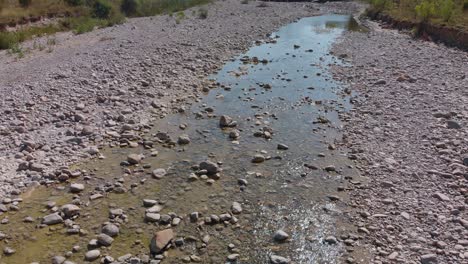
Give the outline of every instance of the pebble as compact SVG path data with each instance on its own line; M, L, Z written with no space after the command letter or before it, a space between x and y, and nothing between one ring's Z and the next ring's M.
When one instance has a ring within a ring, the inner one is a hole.
M97 236L97 240L100 245L107 247L113 244L114 239L110 236L106 234L102 233Z
M289 240L289 236L285 231L281 230L279 230L275 232L273 236L273 239L278 242L283 242L287 240L288 238Z
M252 159L252 162L255 163L261 163L265 161L265 157L264 156L260 154L256 154Z
M153 178L158 179L159 179L163 178L166 174L167 173L165 169L159 168L154 170L153 169L152 174Z
M273 264L289 264L291 262L290 259L280 256L276 255L275 255L271 255L270 258L270 262Z
M47 225L51 225L58 224L63 222L63 218L58 214L56 213L54 213L43 217L42 222L43 224Z
M114 224L105 224L102 229L102 233L103 233L111 237L114 237L118 235L120 231L118 226Z
M142 159L142 156L138 154L131 154L127 156L127 160L131 165L135 165L140 163Z
M236 202L233 202L231 208L232 213L235 214L240 214L242 211L242 205L241 207L240 203Z
M101 252L100 251L96 249L97 250L91 250L85 253L85 260L88 261L93 261L99 258L101 254Z
M86 187L82 184L78 183L74 183L70 185L70 192L74 193L78 193L83 191L85 188Z

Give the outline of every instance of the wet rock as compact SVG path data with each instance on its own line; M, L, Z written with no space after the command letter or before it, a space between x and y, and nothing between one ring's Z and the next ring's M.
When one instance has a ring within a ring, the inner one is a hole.
M153 169L152 174L153 178L158 179L159 179L163 178L166 174L167 173L165 169L159 168L154 170Z
M163 252L170 244L174 237L174 233L172 229L164 229L166 230L159 231L154 235L151 241L150 248L151 253L154 254L159 254Z
M240 132L238 130L234 130L229 133L229 138L234 140L239 138L240 136Z
M270 263L275 264L289 264L291 262L290 259L280 256L275 255L271 255L270 258Z
M135 165L141 162L142 158L142 156L138 154L131 154L127 156L127 160L130 165Z
M177 143L178 141L178 144L183 145L189 144L191 141L188 135L183 135L179 136Z
M287 145L283 144L278 144L277 147L278 150L288 150L289 148Z
M235 214L240 214L242 211L243 210L241 205L239 205L241 204L237 202L233 202L231 208L232 213Z
M237 126L237 123L230 117L226 115L221 115L219 123L220 127L233 127Z
M206 170L208 175L212 175L217 173L220 172L220 168L219 167L216 163L209 161L204 161L199 164L199 169L202 170Z
M252 159L252 162L255 163L261 163L265 161L265 157L264 156L260 154L256 154Z
M75 193L77 193L82 192L85 188L86 187L82 184L76 183L74 183L70 185L70 192Z
M91 250L85 253L85 260L88 261L93 261L99 258L101 254L102 253L98 250Z
M54 213L43 217L42 222L43 224L47 225L51 225L58 224L63 222L63 218L57 213Z
M289 239L289 235L284 231L283 230L279 230L275 232L273 236L273 239L278 242L283 242Z

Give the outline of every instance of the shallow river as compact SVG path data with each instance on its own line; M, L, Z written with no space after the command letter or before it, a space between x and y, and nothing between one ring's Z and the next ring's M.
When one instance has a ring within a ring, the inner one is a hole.
M103 223L118 220L109 218L109 209L122 208L127 217L120 221L120 233L115 239L111 247L100 247L101 254L117 258L128 253L140 257L149 254L149 242L154 232L168 227L160 223L146 223L142 199L155 199L163 206L161 213L183 218L179 225L172 227L178 238L185 238L185 244L168 249L163 263L183 263L185 258L195 254L203 263L228 263L227 256L236 253L240 254L236 263L269 263L269 255L278 255L292 259L296 263L339 263L339 258L346 250L342 242L331 244L324 241L330 236L338 237L351 232L343 211L349 210L340 199L347 199L338 189L345 187L350 179L358 182L358 174L347 157L334 150L334 141L340 139L339 112L350 110L349 96L341 85L333 80L329 71L330 65L340 63L338 59L329 53L330 46L344 30L356 29L355 23L348 15L327 15L302 19L283 28L271 35L270 41L253 46L248 52L226 64L220 72L212 77L219 85L208 92L204 98L183 113L170 115L155 124L150 134L144 135L142 141L155 142L152 148L113 147L101 150L106 158L75 165L88 178L82 176L75 181L85 183L86 189L79 195L70 194L67 184L35 188L24 195L18 212L9 212L0 216L0 220L7 218L9 223L0 225L0 232L6 235L0 244L15 249L16 253L10 256L1 256L0 263L51 263L52 256L65 255L78 245L82 249L70 255L69 260L83 264L88 242L99 234ZM73 221L82 231L78 234L67 234L68 228L61 224L39 228L40 218L52 212L45 205L53 200L59 206L72 202L74 198L81 208L80 216ZM207 159L221 164L220 180L208 181L202 176L190 181L188 176L195 172L192 167ZM242 205L244 211L236 216L238 223L203 224L204 217L229 213L234 200ZM175 142L182 133L188 135L192 142L187 145L166 146L155 139L158 132L166 132ZM120 166L130 153L144 154L145 158L136 166ZM219 128L220 115L227 115L237 122L237 127L224 129ZM281 228L291 236L288 242L280 243L273 241L273 233ZM151 178L151 172L158 168L164 168L168 173L161 179ZM201 215L199 223L191 223L189 215L198 211ZM256 153L262 155L267 159L260 163L250 162ZM240 137L232 140L228 134L238 129ZM90 200L90 194L103 193L103 198ZM287 144L288 150L278 150L278 144ZM27 224L22 220L28 216L36 220ZM207 235L211 236L207 244L200 240ZM183 131L180 127L181 123L187 126ZM157 149L157 156L151 155Z

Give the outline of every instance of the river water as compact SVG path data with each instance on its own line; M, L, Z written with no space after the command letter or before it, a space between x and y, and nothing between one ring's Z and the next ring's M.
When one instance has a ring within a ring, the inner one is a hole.
M77 244L82 249L70 255L69 259L81 264L89 241L99 234L102 223L118 220L109 218L109 209L122 208L127 216L120 224L120 233L110 247L100 249L102 256L110 255L115 258L129 253L140 258L149 254L148 244L154 232L169 227L162 224L146 223L142 199L156 199L163 207L162 213L183 218L180 224L172 227L177 237L186 239L184 244L166 251L163 263L183 263L188 256L197 255L202 263L229 263L226 259L229 254L239 253L239 258L232 263L269 263L270 255L278 255L292 259L296 263L339 263L341 255L347 251L342 242L331 244L324 241L331 236L339 238L352 232L346 218L345 195L337 190L347 185L350 179L357 181L359 175L352 163L338 150L334 150L334 143L341 138L339 113L350 109L349 96L340 84L333 80L329 66L341 62L328 51L335 40L346 30L356 30L356 23L347 15L324 15L302 19L285 26L271 35L269 43L258 43L244 54L226 64L219 73L211 77L218 85L208 91L201 101L182 113L170 115L155 123L150 133L139 141L156 142L152 148L115 147L101 150L105 157L73 166L89 177L75 180L86 184L86 190L78 196L69 193L67 184L35 188L24 195L18 212L9 212L0 217L9 219L9 223L0 225L0 229L7 237L0 241L2 247L8 246L17 250L14 255L0 257L0 263L50 263L52 256L65 255ZM28 216L38 219L51 212L44 205L52 201L60 205L74 201L82 208L80 216L74 220L79 229L87 231L74 235L66 234L68 228L61 225L38 228L39 221L24 224L23 219ZM237 223L204 224L191 222L188 215L198 211L203 217L228 213L233 201L239 202L243 208ZM208 181L202 176L193 182L188 178L194 171L192 167L207 159L221 164L222 171L218 180ZM191 144L168 146L155 140L158 132L167 133L174 141L182 134L189 135ZM120 164L131 152L146 156L140 165L127 167ZM219 122L220 115L227 115L237 122L237 128L220 129ZM280 243L273 241L273 233L281 228L291 236L288 242ZM153 179L150 172L157 168L164 168L168 173L161 179ZM267 159L261 163L251 163L255 154L261 154ZM229 133L237 129L241 137L230 140ZM90 200L90 194L102 193L105 198ZM278 144L287 144L288 150L278 150ZM211 236L207 244L200 240L207 235ZM180 127L181 123L187 127L183 131ZM158 155L151 155L157 149Z

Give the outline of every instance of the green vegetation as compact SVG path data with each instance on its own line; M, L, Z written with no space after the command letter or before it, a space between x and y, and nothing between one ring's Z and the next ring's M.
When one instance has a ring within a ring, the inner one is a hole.
M182 11L178 12L177 12L175 17L176 19L176 24L180 24L180 23L185 17L185 13Z
M436 24L443 24L468 30L468 0L369 0L371 5L370 12L382 12L402 21L418 21Z
M30 27L26 29L15 32L0 32L0 49L10 49L14 47L19 43L33 38L34 37L48 35L55 33L62 30L62 28L58 26L51 25L46 27Z
M0 49L12 49L17 47L19 43L33 38L39 36L49 35L61 31L66 31L71 30L77 34L81 34L91 31L95 28L111 26L122 23L126 17L150 16L162 14L176 14L176 22L179 23L185 16L183 10L195 6L209 3L213 0L0 0L0 24L14 24L23 20L28 17L51 16L65 15L66 17L56 24L43 27L23 27L15 32L0 31ZM208 14L207 9L199 9L198 18L206 18Z

